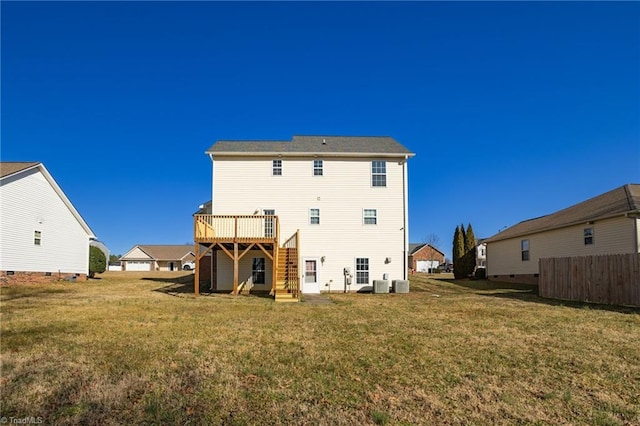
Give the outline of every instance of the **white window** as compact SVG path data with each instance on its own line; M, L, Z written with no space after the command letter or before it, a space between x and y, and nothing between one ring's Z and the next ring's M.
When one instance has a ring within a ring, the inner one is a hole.
M310 224L315 225L319 225L320 223L320 209L315 209L313 208L309 210L309 212Z
M584 240L584 244L586 245L590 245L594 244L594 235L593 228L585 228L583 232Z
M40 246L41 244L42 235L41 231L36 231L38 230L34 231L34 245Z
M282 174L282 160L273 160L272 163L272 175L275 176L281 176Z
M524 261L529 261L530 258L529 253L529 240L527 239L525 240L521 240L521 260Z
M323 176L323 160L314 160L313 165L313 175L316 176Z
M356 258L356 284L369 284L369 258Z
M253 284L265 284L265 258L253 258L252 263L252 280Z
M366 225L376 225L377 223L377 210L375 209L364 209L363 212L363 223Z
M372 186L377 187L386 187L386 161L372 161Z

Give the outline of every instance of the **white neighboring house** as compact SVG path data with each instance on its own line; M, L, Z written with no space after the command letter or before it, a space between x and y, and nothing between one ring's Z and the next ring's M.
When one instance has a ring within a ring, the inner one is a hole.
M303 294L330 291L370 291L374 280L407 280L408 220L407 160L415 155L391 137L358 137L294 136L291 141L217 141L207 152L212 161L213 181L211 215L196 214L196 241L205 252L214 251L212 289L238 291L239 286L278 292L274 281L286 280L284 266L298 276ZM297 245L296 258L289 258L285 248Z
M486 252L486 248L487 246L485 242L484 243L485 239L481 239L476 246L476 269L479 268L486 268L486 258L487 260Z
M170 271L193 270L195 266L194 261L194 246L190 245L136 245L124 255L120 258L121 268L122 271Z
M544 258L636 253L640 253L640 184L628 184L551 214L521 222L485 240L487 247L487 276L491 280L538 284L539 268L539 259Z
M0 276L3 282L44 281L72 277L85 279L88 273L90 240L95 239L95 235L42 163L38 162L1 162L0 167Z

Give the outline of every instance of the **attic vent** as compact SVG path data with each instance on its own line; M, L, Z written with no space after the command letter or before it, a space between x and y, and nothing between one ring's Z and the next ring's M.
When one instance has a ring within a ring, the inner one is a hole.
M322 144L325 145L326 145L326 139L323 138Z

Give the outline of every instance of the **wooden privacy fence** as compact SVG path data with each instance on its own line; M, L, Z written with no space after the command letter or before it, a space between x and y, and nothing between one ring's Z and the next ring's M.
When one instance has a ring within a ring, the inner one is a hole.
M542 258L539 262L539 295L544 297L606 304L629 305L640 306L640 253L626 254L555 258Z

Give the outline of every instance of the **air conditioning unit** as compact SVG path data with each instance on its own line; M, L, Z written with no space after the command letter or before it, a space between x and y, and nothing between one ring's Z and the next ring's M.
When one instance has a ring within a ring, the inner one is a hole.
M393 292L396 293L409 293L409 281L407 280L393 280L392 284Z
M377 294L388 293L389 293L389 281L387 280L374 280L373 283L373 293Z

